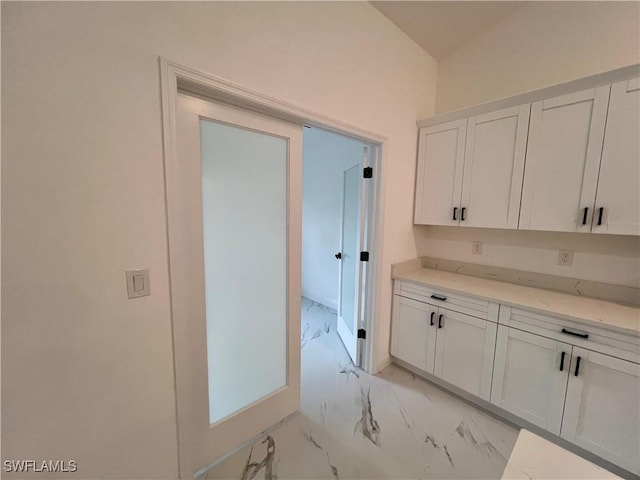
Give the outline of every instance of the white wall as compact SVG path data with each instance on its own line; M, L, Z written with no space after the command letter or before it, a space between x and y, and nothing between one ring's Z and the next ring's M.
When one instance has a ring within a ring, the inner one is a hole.
M378 364L386 361L391 299L390 263L417 255L412 228L412 213L417 119L433 113L437 63L367 3L173 2L71 3L2 2L2 278L2 459L76 459L79 465L75 478L175 478L177 473L176 435L163 172L158 55L204 71L304 108L385 136L384 244L378 294ZM126 298L124 269L148 266L151 277L151 296L132 300Z
M640 2L533 2L515 12L492 28L438 62L437 111L444 112L568 81L640 62ZM439 227L415 226L416 247L418 254L489 265L640 287L640 244L637 238L620 236ZM569 268L556 266L559 248L575 250L574 266ZM484 255L471 255L471 241L484 241Z
M444 112L561 83L640 62L640 2L594 1L550 1L546 2L531 2L441 60L438 65L437 113Z
M316 128L304 128L304 139L302 247L302 292L304 296L334 309L338 309L338 285L339 263L333 255L341 249L341 227L343 176L345 170L361 162L364 144L356 140Z

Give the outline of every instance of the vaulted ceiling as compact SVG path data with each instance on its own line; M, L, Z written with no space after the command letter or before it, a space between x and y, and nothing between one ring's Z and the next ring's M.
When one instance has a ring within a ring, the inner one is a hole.
M513 1L374 1L369 2L426 51L438 61L460 46L470 41L484 30L488 29L519 8L533 2Z

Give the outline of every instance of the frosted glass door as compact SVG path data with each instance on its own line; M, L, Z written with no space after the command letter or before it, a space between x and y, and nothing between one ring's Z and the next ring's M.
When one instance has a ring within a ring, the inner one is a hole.
M215 423L286 385L286 295L287 142L284 138L200 118L202 169L202 198L206 315L210 422Z
M300 264L302 127L230 106L179 95L176 116L176 163L167 167L170 254L181 467L181 476L192 476L298 409L300 392Z
M356 363L357 337L356 335L359 309L360 289L360 247L361 227L360 222L362 170L360 165L356 165L345 171L343 177L342 239L340 275L340 291L337 330L354 363Z

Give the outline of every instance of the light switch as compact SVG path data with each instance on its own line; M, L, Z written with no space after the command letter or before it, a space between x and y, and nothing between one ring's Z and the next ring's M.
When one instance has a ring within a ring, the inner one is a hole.
M129 299L150 295L149 274L148 269L143 269L139 270L127 270L126 273L127 293Z

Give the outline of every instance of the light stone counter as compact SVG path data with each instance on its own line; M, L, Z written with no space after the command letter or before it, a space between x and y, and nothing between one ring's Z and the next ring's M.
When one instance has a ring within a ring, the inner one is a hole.
M408 271L398 271L393 275L394 279L415 282L471 295L499 303L527 309L541 313L586 323L640 336L640 309L611 302L535 288L426 268L418 268Z
M620 479L616 475L522 428L520 432L503 474L502 480L527 479L531 480L544 479Z

